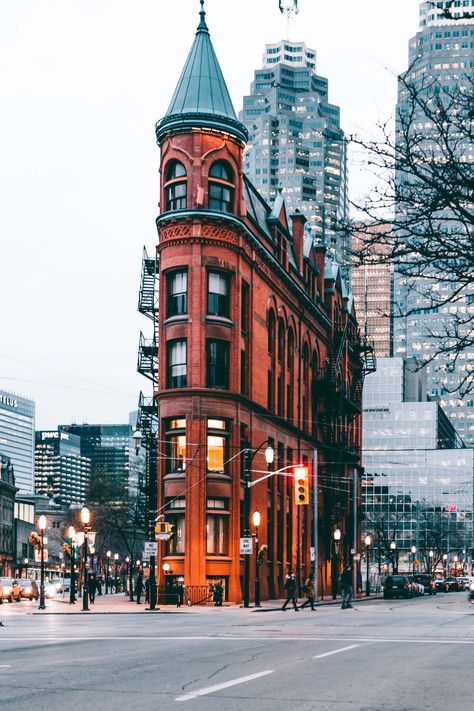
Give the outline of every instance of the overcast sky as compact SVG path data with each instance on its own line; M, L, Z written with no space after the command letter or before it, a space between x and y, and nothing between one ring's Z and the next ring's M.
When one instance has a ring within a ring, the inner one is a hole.
M159 155L154 136L154 122L164 114L194 37L199 8L196 0L0 0L0 387L35 399L38 430L70 422L125 422L136 405L140 388L147 392L149 382L135 372L139 330L150 333L151 322L136 312L143 244L152 252L156 241L154 222L157 212ZM376 120L393 114L396 97L396 73L406 68L408 39L418 30L418 0L341 0L337 2L300 0L300 15L295 20L291 38L318 50L317 72L329 78L330 101L340 105L344 130L373 133ZM237 112L259 66L265 44L283 39L287 25L278 10L278 0L206 0L207 19L213 42ZM355 168L350 174L350 185L355 194L365 182Z

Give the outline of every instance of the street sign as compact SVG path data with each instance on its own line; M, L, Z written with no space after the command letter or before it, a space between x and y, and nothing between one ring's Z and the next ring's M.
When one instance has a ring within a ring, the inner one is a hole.
M313 562L315 561L315 549L312 545L310 548L310 561Z
M35 562L37 563L41 563L41 551L36 549L35 550ZM43 559L45 563L48 562L48 549L44 549L44 555Z
M84 543L84 532L77 532L75 536L75 541L76 547L79 547L83 545Z
M241 537L240 540L240 555L251 555L253 552L253 538L251 537Z
M171 538L172 534L173 533L155 533L155 539L158 540L168 540Z
M150 555L151 556L157 556L157 549L158 545L157 542L148 542L148 541L144 543L144 548L143 557L147 556L149 560Z

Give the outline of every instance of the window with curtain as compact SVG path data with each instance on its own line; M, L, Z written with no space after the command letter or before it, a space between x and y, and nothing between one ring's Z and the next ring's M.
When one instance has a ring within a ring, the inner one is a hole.
M186 270L178 270L172 272L167 275L167 317L177 316L178 315L186 315L188 310L188 303L187 280L188 275Z
M166 432L167 452L167 468L166 466L167 473L176 473L181 474L185 472L186 466L186 421L184 418L169 421Z
M178 161L172 161L168 167L166 173L165 191L166 211L170 211L186 209L187 205L187 177L186 170L183 164Z
M187 365L186 340L175 340L177 341L172 341L167 344L168 365L167 374L167 388L183 388L187 386Z
M226 513L220 514L208 512L206 522L206 552L210 555L228 555L229 545L229 515Z
M230 312L229 285L229 275L222 272L208 271L208 287L207 310L207 314L229 318Z
M217 474L222 474L226 473L228 429L226 420L219 420L209 419L207 425L207 469L208 473Z

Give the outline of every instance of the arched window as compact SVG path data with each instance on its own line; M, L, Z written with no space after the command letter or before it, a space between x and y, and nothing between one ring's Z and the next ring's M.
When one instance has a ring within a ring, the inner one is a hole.
M273 310L270 310L268 316L268 352L272 355L274 355L275 349L275 316Z
M307 344L306 342L303 348L303 381L306 386L307 385L309 380L309 349Z
M285 327L283 319L279 319L278 328L278 361L284 365L285 359Z
M167 167L165 178L165 193L166 211L170 211L186 209L187 205L187 177L186 170L183 164L178 161L172 161Z
M295 346L294 333L292 328L289 328L288 332L287 349L287 364L289 375L287 385L287 416L289 421L292 422L293 418L294 398L294 380L293 376L294 364Z
M234 180L233 173L229 165L224 161L217 161L211 167L209 173L209 209L224 212L232 212L233 208L234 190Z

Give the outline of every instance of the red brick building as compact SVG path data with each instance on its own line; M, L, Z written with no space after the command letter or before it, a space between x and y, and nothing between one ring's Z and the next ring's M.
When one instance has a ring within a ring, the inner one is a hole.
M244 452L248 449L252 480L297 463L312 464L314 449L318 451L319 491L319 584L327 590L331 585L329 561L333 552L332 533L337 526L343 533L336 567L350 557L350 548L359 549L353 538L353 501L360 497L353 478L360 461L361 425L360 402L365 363L351 297L341 280L339 267L305 235L303 215L287 215L282 197L269 207L242 173L242 157L247 131L237 120L202 11L197 34L166 116L156 124L156 133L161 152L161 187L157 253L159 261L159 386L156 395L160 428L159 445L158 506L174 526L174 535L162 550L159 573L163 584L162 563L169 563L168 582L182 575L193 599L203 596L210 582L223 579L228 600L241 601L244 564L239 541L247 526L244 504ZM312 506L295 506L292 470L287 468L250 488L250 512L260 511L259 544L268 546L260 572L262 598L280 596L286 573L291 569L304 578L311 569ZM270 444L275 452L274 462L268 470L263 451ZM252 555L252 586L255 560Z

